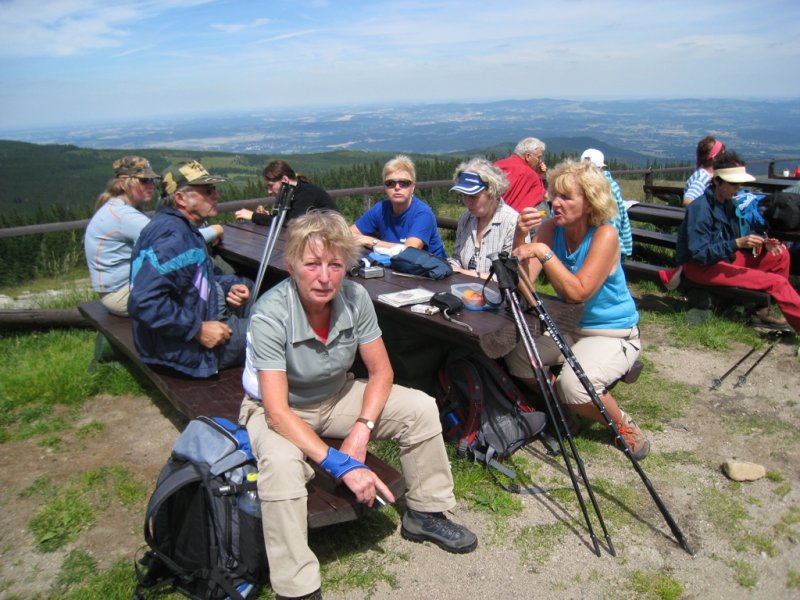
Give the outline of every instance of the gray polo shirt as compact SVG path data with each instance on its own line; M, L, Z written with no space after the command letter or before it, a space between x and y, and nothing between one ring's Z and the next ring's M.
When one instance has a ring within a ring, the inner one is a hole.
M374 308L367 291L359 284L345 279L339 294L333 300L329 334L326 343L312 330L300 301L295 283L290 278L281 282L261 296L253 307L247 338L246 360L243 375L243 386L248 395L260 399L257 370L285 371L288 379L290 406L310 405L325 400L339 391L345 383L348 370L352 367L359 345L374 341L381 336Z

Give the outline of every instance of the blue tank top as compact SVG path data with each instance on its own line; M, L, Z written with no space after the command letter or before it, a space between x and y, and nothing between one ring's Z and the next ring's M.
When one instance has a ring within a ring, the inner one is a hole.
M627 287L623 269L620 262L615 270L605 281L595 294L584 303L585 309L578 326L582 328L595 329L623 329L630 328L638 323L639 317L634 301ZM553 252L572 273L576 274L584 262L589 250L596 229L593 225L589 229L580 246L575 252L569 255L562 227L556 227L554 232L553 247Z

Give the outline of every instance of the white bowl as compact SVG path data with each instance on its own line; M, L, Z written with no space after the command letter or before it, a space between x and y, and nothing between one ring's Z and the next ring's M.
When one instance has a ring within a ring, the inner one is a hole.
M485 289L482 283L462 283L451 285L451 293L463 301L466 307L479 307L484 306L483 297L488 301L495 304L500 303L500 297L499 293L487 287ZM464 294L467 290L471 290L479 294L483 294L482 298L464 298Z

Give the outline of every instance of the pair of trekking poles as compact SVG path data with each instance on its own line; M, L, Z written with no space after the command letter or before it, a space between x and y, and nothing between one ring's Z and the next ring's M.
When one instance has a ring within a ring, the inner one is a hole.
M777 341L783 333L779 331L771 331L767 334L767 338L770 342L766 349L746 371L738 376L734 388L739 387L745 384L749 375L771 351ZM756 345L740 359L729 369L719 377L713 379L709 389L712 391L717 389L721 386L723 381L757 350Z
M575 462L607 544L608 552L613 556L617 555L590 483L547 370L543 363L519 302L519 292L535 312L540 320L598 409L639 476L681 547L690 554L694 554L685 537L645 473L632 453L631 449L608 414L599 396L533 286L529 278L516 259L505 253L489 255L492 264L489 277L495 275L501 292L509 306L539 387L544 398L548 418L553 425L556 439L584 518L596 555L600 557L600 546L592 525L584 499L564 442L565 438Z

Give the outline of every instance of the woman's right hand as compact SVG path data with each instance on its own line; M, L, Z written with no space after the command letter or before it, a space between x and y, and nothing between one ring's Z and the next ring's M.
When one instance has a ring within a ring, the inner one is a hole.
M519 213L517 224L517 229L521 232L526 235L532 230L539 227L543 219L542 211L539 210L533 207L526 207Z
M239 210L235 214L235 218L239 220L243 220L247 221L252 220L253 211L244 208Z
M358 468L350 471L344 475L341 479L353 493L358 501L372 507L378 494L386 503L393 503L396 499L387 485L371 470L363 468Z

